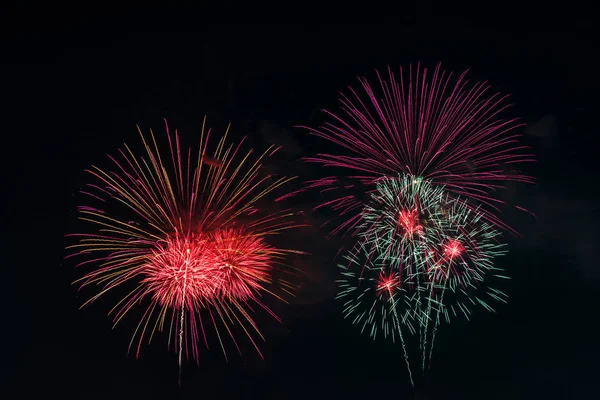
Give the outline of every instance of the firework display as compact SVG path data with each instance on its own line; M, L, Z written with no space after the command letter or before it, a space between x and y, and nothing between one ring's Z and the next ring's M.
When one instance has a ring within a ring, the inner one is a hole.
M69 246L70 256L82 259L76 266L90 269L79 281L82 287L94 286L99 290L86 304L109 293L120 296L111 312L115 325L136 307L140 307L142 316L132 337L130 348L135 345L137 356L143 341L150 342L156 331L168 331L169 342L178 352L180 369L183 356L198 359L201 342L208 346L210 334L217 338L226 357L225 339L229 338L240 351L238 336L246 336L260 354L256 338L263 338L252 314L260 308L277 318L264 301L265 295L278 299L293 288L282 273L286 272L285 256L299 251L275 247L270 242L271 237L299 225L293 211L286 209L273 209L274 192L293 179L265 174L261 165L279 149L273 146L257 157L242 150L242 143L227 145L227 131L210 151L210 130L202 125L199 150L183 149L177 130L173 135L166 126L167 151L162 150L151 130L149 139L140 132L146 156L138 156L127 146L111 159L113 165L109 170L93 166L89 171L95 181L83 190L90 205L78 207L79 218L87 224L89 232L68 235L77 239L77 243ZM277 285L272 279L277 274Z
M520 125L517 120L500 118L506 96L496 94L488 95L489 87L484 83L468 84L464 73L455 79L438 65L431 75L427 69L409 67L407 80L401 68L399 80L389 68L387 80L378 74L380 89L377 93L365 79L360 79L363 95L353 89L341 99L340 113L325 112L330 119L318 128L307 128L310 133L327 140L350 154L319 154L306 160L343 171L344 176L330 176L307 183L306 189L314 188L331 197L315 208L330 207L343 219L333 230L333 234L343 231L355 240L355 246L346 251L341 268L338 298L343 301L343 315L372 337L390 337L401 342L411 382L414 386L407 338L417 336L423 375L431 361L438 325L459 316L469 317L476 307L494 311L494 302L506 302L507 296L493 285L499 279L508 279L495 264L497 257L507 253L500 232L513 230L500 219L498 205L503 202L497 193L508 181L531 183L533 178L513 169L515 165L533 160L514 132Z
M438 328L459 318L469 319L477 308L493 312L498 304L509 300L497 283L508 278L496 261L508 251L501 236L514 230L501 219L502 189L510 183L532 183L533 178L516 169L534 158L519 141L519 120L503 118L507 96L491 93L487 83L469 83L464 72L456 77L437 66L432 72L418 65L396 75L389 68L385 77L377 73L378 87L359 77L360 89L341 96L339 112L324 111L327 119L319 128L304 127L311 134L329 142L335 150L304 159L335 171L329 176L310 181L294 192L285 189L293 178L271 174L264 164L280 147L272 146L259 155L227 141L229 129L215 141L203 123L197 150L182 146L178 132L171 133L167 124L163 145L151 130L147 136L138 128L144 152L139 154L125 144L106 169L94 166L86 171L94 180L81 191L87 202L78 208L78 217L86 227L79 233L68 235L74 242L66 248L84 274L77 282L81 289L96 290L82 307L100 298L114 296L110 312L114 325L137 314L129 348L138 358L143 343L149 344L159 331L167 334L168 346L177 353L180 379L183 359L200 360L202 348L217 342L226 360L230 345L241 353L243 339L262 357L259 341L264 340L257 315L258 311L279 320L268 301L284 301L296 288L286 277L293 269L285 261L301 251L287 247L275 236L299 227L298 213L281 206L281 201L300 191L317 190L326 198L314 208L331 208L338 219L330 234L344 233L349 245L340 252L338 294L343 316L373 339L385 338L401 344L410 382L415 385L412 356L419 352L418 365L423 377L431 365Z

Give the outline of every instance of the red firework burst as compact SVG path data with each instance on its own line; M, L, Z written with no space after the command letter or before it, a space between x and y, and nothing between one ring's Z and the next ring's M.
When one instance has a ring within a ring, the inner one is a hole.
M79 239L78 243L68 247L73 256L86 257L76 266L96 266L79 281L82 287L96 285L101 290L84 305L120 287L129 286L129 291L111 311L116 325L136 304L146 304L145 310L132 339L132 344L137 339L137 356L144 338L151 340L155 332L167 328L176 332L174 343L178 350L180 367L183 353L198 359L200 336L208 347L207 329L212 326L226 357L223 332L232 339L237 349L236 329L242 330L260 354L254 336L263 336L251 315L253 303L277 318L261 299L266 292L281 300L273 288L271 276L276 270L286 270L281 258L298 251L273 247L268 242L268 237L298 226L294 213L289 210L269 210L260 207L261 201L292 179L262 174L262 162L278 150L273 146L252 162L251 152L241 153L241 146L225 145L227 132L218 142L213 154L208 154L210 131L202 128L199 150L195 158L190 150L182 151L178 133L171 135L167 126L169 155L162 154L152 131L149 143L140 131L147 157L138 157L126 145L119 158L110 157L115 167L106 171L97 167L88 171L100 184L91 184L82 192L101 206L79 206L79 217L93 227L93 233L68 235ZM293 286L284 279L278 279L278 289L290 294ZM165 163L170 159L172 167Z
M351 171L349 178L371 190L375 181L383 176L394 177L401 173L444 185L447 190L455 195L470 199L486 207L485 218L496 225L511 229L496 217L497 205L502 201L495 196L494 191L505 186L507 181L532 182L533 178L518 172L509 172L507 167L534 160L525 147L519 144L519 135L514 130L523 125L516 119L501 119L500 114L509 106L505 103L507 96L489 94L490 89L485 81L469 85L465 71L455 79L438 65L432 73L418 65L408 69L408 78L401 67L398 79L389 67L387 79L378 73L379 90L375 90L365 78L359 78L363 95L351 88L349 95L342 95L340 112L324 111L332 119L317 129L305 127L310 133L325 139L350 151L351 155L319 154L306 160L331 167L341 167ZM344 188L344 195L325 203L341 214L350 215L349 220L337 229L348 228L355 224L363 202L348 193L348 179L327 177L316 181L308 182L308 186L329 192L332 188Z
M419 212L416 208L412 210L400 210L398 217L398 224L400 231L404 237L408 239L412 239L414 235L423 235L423 228L420 223L419 218Z
M262 238L247 234L240 229L227 229L217 231L212 237L211 257L218 269L221 282L218 295L223 298L245 301L250 298L256 298L256 293L263 289L264 285L269 282L270 278L275 250L266 244Z
M396 273L391 272L380 271L379 275L376 281L376 288L377 292L381 295L386 295L388 298L392 296L397 289L401 286L401 281L399 275Z
M153 255L145 265L143 272L145 277L142 282L155 301L165 307L179 309L183 307L194 308L195 303L204 308L214 300L219 289L223 284L217 264L210 257L210 245L207 239L168 238L165 245L152 250Z
M443 245L444 251L444 256L449 259L454 259L460 256L465 250L464 246L456 239L447 239Z

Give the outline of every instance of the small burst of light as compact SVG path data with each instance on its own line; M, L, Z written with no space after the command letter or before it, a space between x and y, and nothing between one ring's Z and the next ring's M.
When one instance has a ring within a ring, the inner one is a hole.
M378 278L376 287L378 291L385 292L391 295L394 290L399 286L400 281L398 277L394 274L385 274L383 271Z
M398 217L398 222L403 231L403 236L410 238L416 234L421 235L423 234L423 228L420 224L418 216L418 211L419 210L415 209L410 211L404 210L400 210Z
M465 249L464 247L458 240L454 239L450 239L445 243L444 248L444 255L449 258L452 259L456 258L456 257L460 256Z

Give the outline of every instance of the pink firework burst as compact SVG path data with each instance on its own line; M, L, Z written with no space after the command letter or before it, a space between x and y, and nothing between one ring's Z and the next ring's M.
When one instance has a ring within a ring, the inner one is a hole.
M484 218L498 226L510 229L497 217L500 200L495 192L510 181L531 183L534 179L517 171L509 171L516 165L534 160L525 146L519 144L520 135L515 130L523 125L516 119L505 119L500 116L508 106L506 96L491 92L486 82L469 83L464 72L457 77L443 70L439 64L432 72L425 68L410 66L407 72L401 68L397 77L389 67L385 77L377 72L378 84L375 88L365 78L359 78L361 90L349 89L349 94L343 94L340 100L341 106L338 112L324 111L330 120L318 128L304 127L312 134L325 139L349 151L350 155L319 154L306 160L330 167L340 167L349 171L347 177L371 190L376 180L384 176L393 177L403 173L441 185L455 195L473 201L475 206L483 205L486 211ZM337 229L352 227L356 222L363 202L347 192L347 179L330 176L316 181L308 182L308 186L327 192L335 188L344 189L344 194L324 203L349 219Z
M262 165L279 148L271 147L257 157L252 157L252 150L243 153L240 145L226 145L226 134L219 139L213 153L208 151L210 133L203 125L198 152L182 149L178 133L171 134L167 126L168 153L161 152L153 132L148 141L140 131L146 155L138 156L127 146L119 152L119 157L109 157L114 165L109 169L93 168L88 171L97 181L82 191L93 205L79 206L79 218L88 224L91 232L68 235L79 240L68 248L70 255L83 258L76 266L93 268L79 280L81 287L96 286L99 292L83 305L109 293L120 292L121 298L110 312L116 324L137 305L142 305L142 315L129 347L136 343L136 357L145 338L149 343L156 332L167 329L179 356L180 368L183 353L198 360L201 340L208 346L208 330L215 332L226 358L224 339L228 335L239 351L236 331L248 338L260 355L256 337L263 338L252 314L257 305L278 319L262 300L265 293L281 301L283 292L292 293L293 285L282 278L273 283L272 275L281 271L291 272L283 259L290 254L302 252L275 247L268 243L271 236L299 226L294 212L277 207L271 196L293 178L279 177L264 173Z

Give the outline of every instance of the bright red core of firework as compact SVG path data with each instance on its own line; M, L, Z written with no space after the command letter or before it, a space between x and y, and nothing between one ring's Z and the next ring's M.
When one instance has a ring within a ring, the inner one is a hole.
M222 284L219 288L219 295L224 297L245 300L253 297L256 292L263 288L265 283L269 283L272 263L272 249L258 236L246 234L238 229L226 229L218 231L212 235L210 253L213 261L218 267L219 280Z
M460 256L463 252L465 249L464 247L458 240L454 239L449 239L444 245L444 256L450 259L453 259Z
M394 274L388 274L381 272L378 278L376 287L379 292L391 295L394 290L399 286L400 280L398 276Z
M245 301L254 296L270 279L272 251L261 238L246 234L238 229L225 229L197 237L185 238L170 238L165 245L155 250L145 270L146 277L144 281L157 302L166 306L177 308L196 302L205 306L212 301L224 299Z
M400 210L398 217L398 224L404 237L411 238L416 234L421 236L423 233L423 228L420 223L418 209L412 210Z
M184 239L170 238L164 246L153 251L153 255L145 269L146 277L144 281L149 287L149 291L153 294L156 301L166 306L180 308L187 302L194 300L202 302L210 301L222 283L209 254L210 245L208 241L194 238Z

